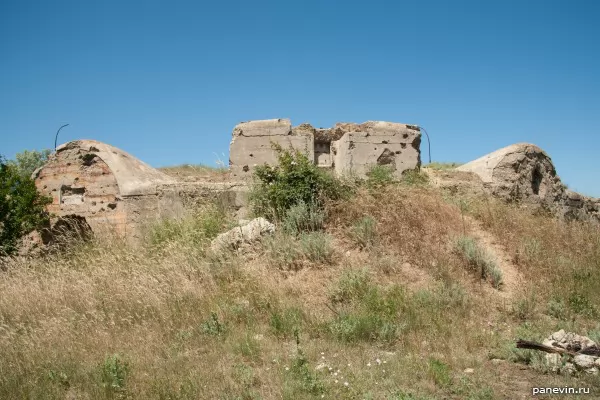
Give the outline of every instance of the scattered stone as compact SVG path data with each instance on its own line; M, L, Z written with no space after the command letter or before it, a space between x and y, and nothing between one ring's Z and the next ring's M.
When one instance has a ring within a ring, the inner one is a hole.
M555 332L545 339L543 343L546 346L552 347L574 353L579 353L571 357L573 362L568 362L561 368L563 359L560 354L553 353L545 355L546 363L553 372L562 372L572 374L581 371L591 374L597 374L600 366L600 357L596 356L598 349L597 343L587 337L562 330ZM586 354L586 352L594 354L595 355Z
M244 225L236 227L228 231L217 236L211 243L211 249L216 252L226 249L230 249L234 250L239 248L245 244L249 244L260 239L261 237L274 232L275 230L275 226L264 218L256 218Z
M563 372L567 374L572 375L577 373L577 370L574 364L569 362L567 362L561 370L561 372Z
M472 368L468 368L464 370L464 373L468 374L472 374L474 373L474 369Z
M573 361L576 366L581 369L588 369L593 368L596 360L596 358L592 356L579 354L574 357Z

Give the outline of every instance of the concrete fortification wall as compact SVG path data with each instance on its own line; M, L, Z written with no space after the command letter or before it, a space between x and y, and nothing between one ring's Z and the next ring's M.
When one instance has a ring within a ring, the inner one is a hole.
M271 120L251 121L238 124L233 131L233 137L230 146L230 168L232 177L239 179L251 178L254 167L265 163L270 164L277 164L277 155L272 146L276 144L284 148L290 148L297 149L313 159L314 144L312 135L305 132L292 131L290 119L273 119Z
M338 123L332 128L315 128L308 124L301 124L293 128L289 119L276 119L240 123L234 128L230 148L230 168L235 178L243 179L251 177L254 168L265 163L273 165L278 159L272 144L297 150L303 153L321 167L333 169L338 176L351 175L364 178L370 169L376 165L387 165L398 178L404 171L420 167L420 150L421 132L417 126L381 121L371 121L360 124L350 123Z

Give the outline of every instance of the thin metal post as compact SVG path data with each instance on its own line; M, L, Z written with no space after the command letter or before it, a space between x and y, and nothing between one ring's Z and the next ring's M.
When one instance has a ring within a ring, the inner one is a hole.
M430 138L427 132L423 127L419 127L424 133L425 131L426 136L428 140L428 144L429 160L429 164L431 164L431 147Z
M65 124L61 126L57 131L55 137L55 144L54 142L55 152L56 152L57 145L57 141L58 135L61 129L69 125L70 124Z

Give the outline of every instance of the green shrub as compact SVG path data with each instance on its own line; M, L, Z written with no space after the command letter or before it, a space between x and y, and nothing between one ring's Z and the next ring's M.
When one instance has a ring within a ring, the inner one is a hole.
M18 242L22 236L36 229L42 228L48 224L49 217L45 210L45 206L51 203L51 199L43 196L38 193L34 182L30 177L23 174L14 166L7 163L4 159L0 157L0 254L12 254L17 250Z
M497 289L502 285L502 272L494 261L490 257L484 249L480 247L472 237L466 236L460 236L456 242L456 247L458 251L472 269L480 273L483 280L489 279L493 287Z
M402 177L401 182L404 184L414 186L421 186L426 185L429 181L428 175L420 171L421 170L406 170L402 173Z
M124 394L126 383L129 371L129 366L127 362L122 360L121 356L117 354L106 357L106 358L101 366L101 379L103 387L104 387L109 398L116 394Z
M370 288L371 282L368 270L366 269L362 269L360 270L351 270L344 273L339 280L336 286L329 296L330 301L334 303L345 303L349 302L353 299L360 298L364 296Z
M366 183L368 187L375 188L388 185L394 182L394 170L390 166L386 165L380 165L376 164L376 165L371 166L367 173L367 179Z
M25 150L16 154L15 159L7 162L14 167L19 175L25 178L30 178L35 170L42 166L46 163L51 152L48 148L40 151L35 150L31 151Z
M294 359L291 367L286 378L290 379L292 384L288 396L284 396L284 398L296 398L298 392L310 394L314 396L320 395L325 392L325 386L313 368L311 368L309 361L304 354L299 348Z
M303 256L302 252L298 245L294 237L284 233L277 233L265 240L265 247L271 264L277 268L283 270L296 270L300 269L302 265L301 261Z
M325 212L314 203L306 203L302 201L293 205L286 211L281 224L284 231L289 234L296 236L303 232L308 232L320 230L323 226L325 218Z
M205 334L213 336L221 336L226 333L227 327L224 323L219 320L218 316L215 312L211 312L210 318L205 321L201 324L201 331Z
M286 308L282 310L273 311L271 312L270 325L274 333L278 336L286 338L291 337L292 334L301 327L303 317L301 309L293 307L295 308Z
M430 376L431 376L436 384L441 387L448 387L452 383L452 379L450 373L450 367L443 362L439 360L434 358L430 358L428 362L428 368Z
M342 307L341 311L337 313L336 317L328 324L328 331L337 339L344 342L365 341L393 342L402 329L405 322L398 320L398 314L405 307L406 294L402 288L394 286L384 291L371 283L366 270L352 271L344 274L330 296L331 303Z
M225 213L221 208L214 205L210 205L200 209L189 215L183 218L177 219L165 219L153 224L148 227L147 234L147 240L152 248L163 247L171 243L176 242L199 246L206 243L215 237L221 232L227 221Z
M376 222L373 218L369 216L365 216L358 221L352 226L351 235L352 238L359 247L364 248L368 248L373 246L376 242L377 237L376 230Z
M257 167L254 173L255 183L249 198L253 212L258 216L263 216L272 221L283 221L287 211L293 206L302 203L315 206L321 208L325 199L339 199L348 193L348 187L328 172L323 170L318 167L302 153L296 150L285 150L277 145L272 145L278 154L278 165L272 166L266 164Z
M308 233L303 233L300 238L300 243L303 253L307 259L313 262L328 263L332 263L334 251L331 245L331 238L328 234L321 232L312 232Z

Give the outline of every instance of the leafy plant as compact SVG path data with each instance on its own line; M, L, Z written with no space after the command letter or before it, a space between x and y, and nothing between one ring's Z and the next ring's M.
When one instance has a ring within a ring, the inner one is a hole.
M226 325L219 320L218 316L215 312L211 312L211 315L209 319L202 323L201 328L202 332L208 335L215 336L219 336L223 335L226 331Z
M443 362L435 358L431 358L428 362L429 373L433 379L437 386L446 387L452 383L452 379L450 373L450 367Z
M322 228L325 218L325 213L317 204L311 203L308 204L302 201L291 206L285 213L282 223L283 230L288 234L296 236L303 232L307 232L316 231Z
M481 247L477 243L474 239L468 236L460 236L456 242L456 247L458 251L464 258L470 267L481 274L481 279L485 280L489 279L493 287L497 289L501 286L503 277L502 276L502 272L497 265L491 258L489 254Z
M320 232L311 232L309 233L305 233L299 238L303 253L311 262L332 263L333 259L333 249L331 245L331 239L328 234Z
M114 354L106 357L101 367L101 377L102 383L108 395L110 396L114 394L122 394L125 390L126 383L129 371L129 366L127 362L122 360L121 356L118 354Z
M321 208L326 199L338 199L342 197L348 192L348 188L339 180L329 173L319 168L300 151L284 149L280 146L272 144L278 155L278 164L274 166L265 164L257 167L254 172L255 184L249 199L253 210L256 215L263 216L270 220L282 221L287 213L293 206L303 203Z
M429 181L428 175L424 173L419 170L407 170L403 172L401 182L404 184L415 186L421 186L426 185Z
M355 223L352 227L351 236L360 248L367 248L372 247L375 243L377 238L376 227L376 222L373 218L369 216L365 216Z
M393 170L390 166L386 165L381 165L377 164L372 166L366 174L367 175L367 179L366 183L369 188L375 188L385 186L390 184L394 182Z
M9 164L13 166L16 170L19 175L23 177L30 178L35 170L44 165L48 160L49 155L51 154L51 150L45 149L40 151L34 150L31 151L25 150L16 154L14 162L13 160L9 161Z
M45 206L51 202L50 198L40 195L37 190L34 181L20 172L15 166L8 163L0 156L0 254L13 254L17 249L18 240L24 235L47 224L49 217L45 210Z

